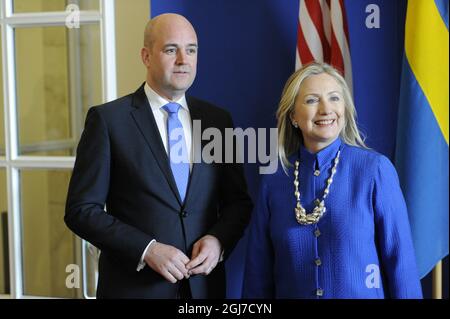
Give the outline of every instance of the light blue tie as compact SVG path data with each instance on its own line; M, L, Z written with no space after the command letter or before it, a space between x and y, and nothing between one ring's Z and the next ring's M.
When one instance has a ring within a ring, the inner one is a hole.
M167 126L169 155L171 169L182 201L184 201L186 193L189 176L189 158L182 124L178 118L178 111L181 106L177 103L172 102L165 105L163 108L168 114Z

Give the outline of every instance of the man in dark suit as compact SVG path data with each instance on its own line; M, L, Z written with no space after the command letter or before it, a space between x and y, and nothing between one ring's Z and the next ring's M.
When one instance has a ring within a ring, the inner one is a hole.
M242 166L236 163L210 162L198 158L204 143L193 136L193 121L201 121L201 129L216 128L224 135L225 128L233 126L229 113L208 103L184 95L195 79L198 47L195 29L184 17L174 14L164 14L150 20L146 27L141 55L147 70L146 82L134 93L111 102L90 109L87 115L85 126L77 151L77 155L67 197L65 221L69 229L101 249L97 297L104 298L225 298L225 269L222 259L226 258L242 235L249 220L252 203L248 195Z

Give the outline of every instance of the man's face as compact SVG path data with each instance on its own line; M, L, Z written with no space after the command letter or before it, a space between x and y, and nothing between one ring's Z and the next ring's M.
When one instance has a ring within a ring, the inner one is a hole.
M151 48L147 48L148 52L148 62L147 67L148 71L148 75L147 79L151 87L161 95L170 100L175 100L181 97L192 84L196 76L197 56L198 47L196 34L191 25L182 20L174 20L172 21L163 21L155 27Z

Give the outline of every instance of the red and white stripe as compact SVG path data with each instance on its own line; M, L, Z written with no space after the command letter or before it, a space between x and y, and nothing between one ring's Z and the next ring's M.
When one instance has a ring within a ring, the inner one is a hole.
M352 88L352 72L349 45L349 40L347 20L344 4L344 0L300 0L297 43L296 62L296 69L300 68L301 66L314 61L323 62L330 64L340 71L345 78L351 90Z

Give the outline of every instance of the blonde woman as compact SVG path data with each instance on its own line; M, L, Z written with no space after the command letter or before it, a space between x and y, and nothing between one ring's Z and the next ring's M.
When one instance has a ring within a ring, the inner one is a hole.
M351 95L343 77L330 65L313 63L292 74L286 83L277 113L280 166L276 173L262 177L259 198L251 221L243 290L244 298L422 298L421 286L416 266L406 207L395 169L386 157L366 148L355 122L356 114Z

